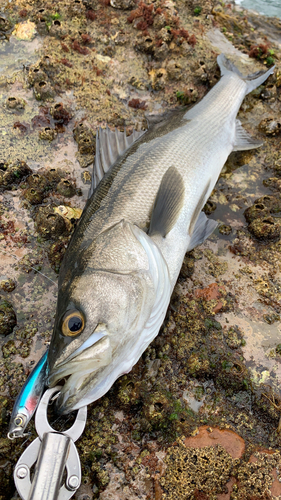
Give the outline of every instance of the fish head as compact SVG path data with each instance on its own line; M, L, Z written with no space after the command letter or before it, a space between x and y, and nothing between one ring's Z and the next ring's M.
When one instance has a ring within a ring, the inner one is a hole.
M91 391L91 402L103 395L100 390L94 391L107 379L112 381L107 390L122 372L122 360L129 356L130 350L136 341L136 336L140 333L149 317L155 301L155 275L158 271L155 258L149 246L149 237L137 227L125 221L121 222L101 233L78 258L77 265L72 263L59 288L57 308L53 334L48 354L49 376L49 385L54 386L63 379L67 379L58 399L57 404L59 413L66 413L83 405L84 396ZM113 375L114 370L118 364L118 376ZM123 373L129 370L125 367Z

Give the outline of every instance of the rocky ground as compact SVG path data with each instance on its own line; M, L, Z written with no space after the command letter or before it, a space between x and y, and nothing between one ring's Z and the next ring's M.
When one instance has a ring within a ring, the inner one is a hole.
M276 65L274 73L264 84L246 97L238 117L251 135L265 142L259 150L231 154L204 211L221 224L209 240L186 256L162 329L132 371L118 380L106 396L88 407L88 421L83 437L77 442L82 464L83 482L75 496L76 500L193 499L200 500L269 499L281 495L279 478L281 434L280 414L281 342L280 331L281 295L281 157L279 151L281 132L280 110L281 88L281 20L265 18L222 2L195 0L162 0L139 2L132 0L63 0L59 2L14 0L10 3L0 0L0 332L1 336L0 383L0 500L17 499L12 474L15 463L36 434L32 422L26 441L9 441L6 437L9 419L15 398L30 371L48 345L55 313L57 275L64 252L87 198L95 149L96 128L107 124L120 130L145 129L150 116L162 115L169 110L195 104L220 79L215 57L221 52L240 59L243 70L248 73ZM70 424L65 417L56 424L63 430Z

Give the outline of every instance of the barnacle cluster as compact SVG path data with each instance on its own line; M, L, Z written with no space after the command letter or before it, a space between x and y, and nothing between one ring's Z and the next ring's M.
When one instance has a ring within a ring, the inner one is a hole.
M220 444L216 447L188 448L181 442L175 446L168 448L165 460L167 465L167 469L164 475L159 481L164 491L162 499L171 500L193 499L195 494L200 492L208 495L208 499L213 500L217 499L217 494L223 493L227 482L231 474L232 469L235 462Z
M13 307L11 303L4 299L0 299L0 334L3 335L8 335L12 332L14 328L17 323L16 315L14 311Z
M18 161L14 163L4 162L0 162L0 190L11 189L15 185L19 184L24 178L31 174L31 170L27 164L23 161Z

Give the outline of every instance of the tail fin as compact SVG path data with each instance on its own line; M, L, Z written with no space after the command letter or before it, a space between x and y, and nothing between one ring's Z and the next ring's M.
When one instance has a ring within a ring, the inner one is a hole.
M234 73L238 75L242 80L244 80L247 85L247 94L262 84L274 71L275 66L271 67L268 71L264 72L260 71L250 75L244 76L239 70L224 54L220 54L217 58L217 62L219 66L221 71L221 75L223 76L230 73Z

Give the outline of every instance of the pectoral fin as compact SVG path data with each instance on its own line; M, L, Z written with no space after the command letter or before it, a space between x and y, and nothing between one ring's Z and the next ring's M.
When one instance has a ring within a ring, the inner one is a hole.
M185 189L182 177L175 167L170 167L163 176L156 198L151 218L149 233L150 236L157 234L161 234L162 237L166 237L176 223L184 203L184 195Z
M215 221L207 218L204 212L201 212L199 216L195 225L189 245L187 251L190 251L197 246L201 244L210 236L217 226L219 224Z
M236 122L236 126L235 141L233 149L233 151L238 151L254 149L260 147L263 143L252 138L248 132L243 128L241 123L237 118Z

